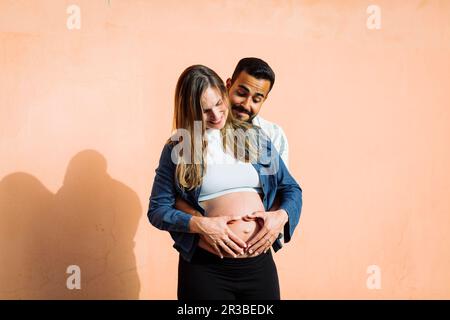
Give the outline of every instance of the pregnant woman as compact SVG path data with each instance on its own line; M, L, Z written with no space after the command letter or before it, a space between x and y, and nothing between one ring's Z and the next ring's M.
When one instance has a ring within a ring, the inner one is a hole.
M257 248L255 252L247 251L247 244L258 232L262 226L261 219L254 216L277 215L276 224L272 226L275 236L283 230L285 243L289 241L299 220L302 203L302 190L289 173L280 157L259 128L233 118L230 108L224 83L214 71L204 66L196 65L188 68L182 73L176 86L174 116L174 135L165 143L156 173L151 194L148 215L151 224L162 230L169 231L174 241L174 248L179 251L178 280L178 300L203 299L281 299L277 271L270 249L275 237L265 239L268 245ZM175 209L177 198L185 202L199 214ZM275 195L279 200L279 209L271 212L266 211L274 205Z

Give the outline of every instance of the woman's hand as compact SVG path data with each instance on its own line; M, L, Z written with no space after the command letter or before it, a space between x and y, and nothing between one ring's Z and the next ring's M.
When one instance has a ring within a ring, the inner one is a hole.
M282 209L278 210L269 212L258 211L243 217L244 222L245 221L253 220L257 219L264 223L260 231L249 241L247 250L251 257L259 255L263 252L267 252L275 241L280 233L283 232L284 226L288 220L288 215L286 211Z
M228 227L228 223L242 219L242 216L230 216L208 217L197 217L195 216L191 218L190 224L191 232L199 233L206 242L223 258L223 255L221 249L228 253L236 258L238 254L244 254L243 248L247 246L245 242L233 233L231 229Z

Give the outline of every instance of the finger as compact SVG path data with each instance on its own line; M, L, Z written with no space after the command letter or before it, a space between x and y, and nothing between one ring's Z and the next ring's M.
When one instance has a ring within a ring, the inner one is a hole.
M246 217L253 218L264 218L265 216L265 212L263 211L256 211L250 214L247 214Z
M270 233L267 233L265 236L260 239L257 243L250 247L249 248L249 252L252 251L260 251L268 245L271 245L273 237L274 236Z
M268 243L262 246L258 249L256 250L252 256L256 256L260 254L264 253L264 254L268 252L266 251L269 251L271 247L271 243L267 242Z
M200 238L201 238L206 242L208 246L216 252L218 256L222 256L222 254L216 243L216 242L217 241L212 238L206 236L202 234L201 233Z
M249 250L250 253L258 251L258 252L262 252L265 247L267 244L267 240L264 238L262 238L262 239L252 246Z
M225 218L227 222L241 220L242 218L242 216L226 216Z
M235 254L243 254L243 249L231 239L228 239L223 242L228 246L228 247L232 249Z
M267 227L263 227L247 244L248 249L252 249L250 248L262 238L267 235L268 231L269 231Z
M258 219L258 218L253 216L247 215L243 217L242 216L242 220L247 221L254 221Z
M255 257L259 255L263 252L263 249L260 249L255 251L254 250L253 254L252 254L248 257Z
M246 242L244 241L239 237L230 229L228 231L228 237L235 243L239 246L242 251L241 247L242 248L246 248L247 246Z
M224 251L228 253L232 256L236 258L236 253L234 253L226 243L222 241L220 241L219 244L222 249L224 249Z
M222 259L223 257L222 253L220 249L214 241L212 244L212 246L213 248Z

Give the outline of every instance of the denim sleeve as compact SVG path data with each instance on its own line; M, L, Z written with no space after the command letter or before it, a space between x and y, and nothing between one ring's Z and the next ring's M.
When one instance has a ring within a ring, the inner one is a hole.
M149 207L147 215L149 220L152 225L161 230L181 232L189 232L189 223L192 216L175 208L175 202L177 193L175 186L175 174L176 164L172 161L171 156L172 146L166 143L161 154L159 165L157 169L152 188Z
M280 204L279 209L284 209L288 215L288 221L285 225L284 230L284 241L285 243L289 242L299 221L302 207L302 189L290 173L281 157L277 151L272 145L270 141L268 141L268 149L270 149L271 161L277 162L275 166L277 168L276 172L277 186L277 194L280 199Z

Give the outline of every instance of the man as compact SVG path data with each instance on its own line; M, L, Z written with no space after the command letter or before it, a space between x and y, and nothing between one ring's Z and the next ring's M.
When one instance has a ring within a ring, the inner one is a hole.
M226 83L229 94L229 98L234 116L243 121L251 122L255 125L259 126L266 133L277 150L285 163L288 167L288 141L281 127L262 118L258 114L274 84L275 78L274 72L266 62L257 58L244 58L239 61L231 78L227 79Z
M243 121L250 122L260 127L266 133L277 150L286 166L288 168L288 144L287 139L281 127L262 118L258 114L263 104L266 100L274 84L275 78L274 72L266 62L260 59L251 57L241 59L238 63L231 78L227 79L226 83L233 115L237 118ZM258 218L264 221L264 225L248 244L246 250L251 254L257 255L258 253L265 252L273 245L274 250L277 251L283 246L284 238L283 234L289 234L289 219L284 225L281 221L279 216L271 215L261 211L247 215L248 218ZM202 215L180 199L176 199L176 209L195 215ZM275 203L269 211L274 211L278 209L279 203L276 198ZM267 242L267 239L275 239L275 242Z

